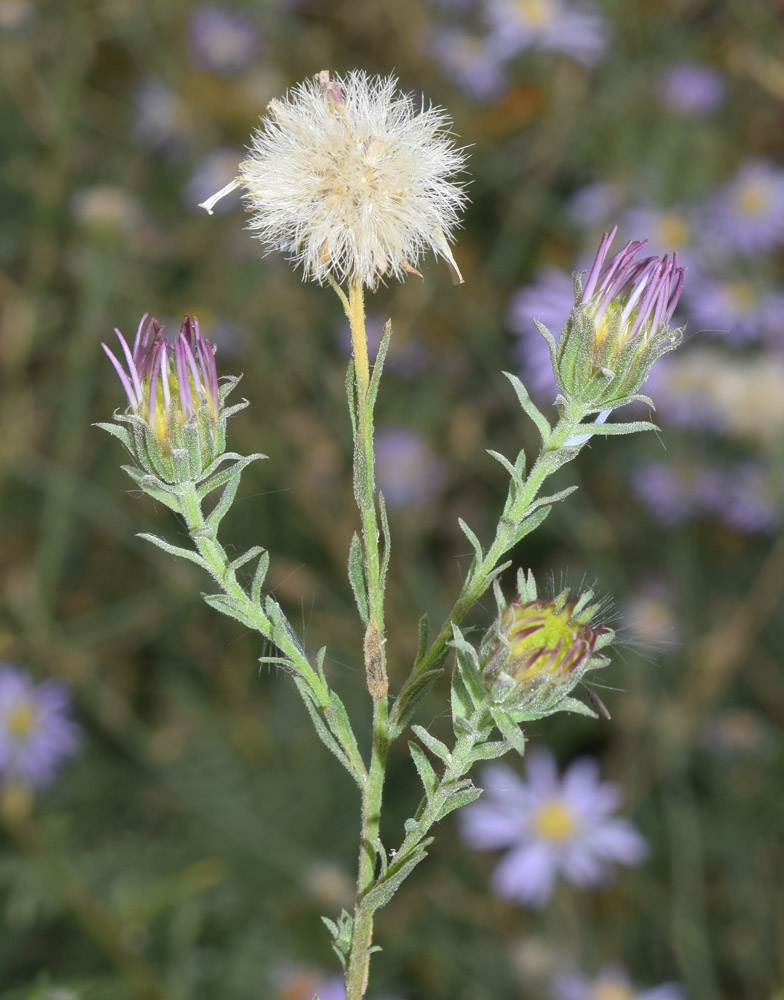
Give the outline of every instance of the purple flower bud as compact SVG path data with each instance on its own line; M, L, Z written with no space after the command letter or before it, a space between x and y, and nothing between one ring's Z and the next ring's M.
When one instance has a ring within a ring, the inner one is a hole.
M163 329L156 319L150 319L145 327L146 313L139 323L132 350L119 330L115 329L126 363L125 368L106 344L102 346L119 377L129 401L129 409L145 421L164 446L171 445L171 434L195 415L202 404L206 405L211 419L216 420L219 414L220 403L214 354L210 343L201 336L197 319L186 315L175 343L169 344L163 336Z
M672 330L669 325L681 294L685 269L679 265L677 254L639 257L647 241L631 241L607 261L608 251L617 231L616 227L604 234L584 285L576 284L576 301L558 345L551 343L551 351L559 387L566 398L599 409L611 409L629 400L645 381L655 360L679 344L680 330Z
M201 334L197 319L186 314L175 342L165 340L161 324L145 315L139 324L132 349L120 331L116 330L124 364L106 344L102 345L120 380L129 404L124 412L115 414L115 421L129 426L129 430L118 428L116 424L99 424L121 439L145 472L169 483L198 480L203 472L225 449L225 425L228 417L246 404L225 408L222 400L239 379L228 378L223 388L219 388L213 347Z

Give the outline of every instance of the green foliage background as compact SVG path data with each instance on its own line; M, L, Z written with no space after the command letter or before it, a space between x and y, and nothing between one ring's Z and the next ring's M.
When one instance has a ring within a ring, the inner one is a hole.
M443 76L420 41L440 10L423 2L247 3L264 39L258 58L243 74L225 78L193 66L186 47L190 1L71 0L36 4L22 28L0 31L0 297L0 423L0 658L72 683L85 750L35 805L44 845L25 850L6 835L0 841L0 999L53 1000L66 987L85 1000L119 1000L142 995L74 916L72 884L86 886L128 947L144 954L170 1000L297 999L297 978L334 968L320 916L351 902L358 804L354 788L319 743L288 679L257 668L258 641L199 602L200 574L134 538L142 530L177 540L179 528L168 511L129 489L118 444L90 427L122 404L120 387L98 346L116 324L128 335L146 310L173 326L188 311L219 344L219 373L245 372L240 391L252 404L232 422L232 449L265 452L271 459L249 469L224 531L240 550L261 543L273 553L269 582L312 648L328 644L335 683L355 719L370 717L359 665L362 639L344 569L354 527L340 304L328 290L304 285L280 258L261 259L238 208L210 219L182 191L203 158L220 147L242 147L268 99L320 68L395 71L403 84L450 108L461 140L471 144L472 201L456 251L467 284L453 289L445 268L431 262L422 280L379 290L370 308L395 323L392 353L421 344L426 361L414 381L388 372L377 409L383 423L417 429L445 464L448 476L438 499L392 514L393 546L388 625L391 685L398 686L414 656L418 614L444 617L467 557L459 515L486 539L503 500L506 478L484 449L515 454L521 440L536 443L500 370L516 366L504 321L509 295L545 261L571 268L581 238L564 212L565 199L585 183L610 178L669 202L703 198L747 156L782 156L784 10L771 0L606 0L614 38L606 60L592 72L555 53L524 56L505 95L487 105L472 100ZM666 579L677 640L658 649L627 645L606 673L611 723L556 717L532 727L531 739L552 746L562 762L589 752L626 791L626 808L652 844L652 860L598 894L563 888L539 916L490 896L486 883L495 858L462 849L452 819L442 825L430 857L376 922L380 944L371 992L424 1000L546 999L551 972L576 961L588 970L619 959L641 984L679 979L692 1000L774 1000L784 987L782 590L784 543L695 518L668 532L653 523L628 488L626 470L641 457L690 461L726 444L665 425L666 453L655 436L596 443L569 472L581 485L518 555L542 577L593 582L622 606L654 579ZM657 73L676 57L710 60L727 75L732 93L720 115L698 124L666 114L651 96ZM180 137L172 147L152 149L138 136L135 94L152 77L177 94ZM417 780L402 742L392 759L386 824L400 824L418 799ZM423 706L419 721L445 731L445 684ZM756 456L781 466L780 440ZM475 624L489 624L490 604L474 611Z

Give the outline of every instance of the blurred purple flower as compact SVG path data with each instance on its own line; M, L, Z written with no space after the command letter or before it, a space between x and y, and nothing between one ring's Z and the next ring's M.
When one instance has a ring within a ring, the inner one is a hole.
M707 114L717 108L724 98L726 90L725 80L718 71L707 65L690 61L673 64L660 79L660 97L665 106L676 113L685 116L699 116Z
M599 225L603 227L610 219L616 215L622 202L622 194L615 185L608 182L596 182L579 189L570 198L567 207L567 211L570 218L579 225L588 226Z
M776 531L781 521L780 498L773 497L770 480L767 471L749 460L738 465L731 470L717 470L706 476L704 488L705 507L707 511L716 515L730 527L744 534L768 534Z
M150 149L163 151L171 155L181 154L192 133L185 106L176 93L162 81L158 79L148 79L135 91L134 100L136 110L135 133L142 144Z
M562 52L587 66L593 66L601 60L608 43L608 24L591 2L569 2L565 0L484 0L488 22L499 51L507 58L527 49L539 49Z
M731 181L722 188L708 206L706 224L709 237L726 250L744 254L764 253L784 244L784 170L765 159L745 162Z
M393 373L404 380L415 380L429 365L429 355L423 340L413 335L400 337L394 330L384 364L384 371ZM370 311L366 317L366 332L368 348L371 364L374 363L382 338L386 321L383 314ZM337 335L338 344L347 358L351 356L352 350L350 332L345 322L341 322Z
M689 261L683 259L683 251L688 249L694 241L694 227L693 212L689 209L672 208L668 209L646 206L634 206L625 210L621 216L619 228L622 232L635 233L644 233L647 239L646 252L658 255L669 252L676 251L682 264Z
M189 33L191 59L198 68L205 69L221 75L232 75L239 72L247 66L256 54L259 44L258 29L248 15L236 8L207 5L197 9L190 18Z
M721 335L732 341L747 341L774 337L780 341L784 311L784 292L770 289L758 280L738 276L714 275L698 269L691 269L689 279L684 289L684 301L692 326L709 333Z
M197 206L217 190L221 189L237 176L239 161L244 157L241 150L230 148L221 148L210 153L198 165L183 189L183 198L187 205ZM235 191L221 199L214 207L213 213L218 214L236 209L240 202L239 192Z
M711 487L704 470L692 465L680 467L671 462L650 461L632 471L630 478L631 488L655 520L664 527L672 527L706 508L705 498Z
M384 495L385 501L390 508L401 508L410 507L433 498L440 490L444 481L444 469L440 460L434 455L422 437L413 430L389 427L379 429L376 434L376 474L378 488Z
M678 466L670 462L649 462L635 470L631 476L631 487L654 518L664 527L672 527L690 516L705 515L717 517L730 527L745 534L766 534L776 531L781 521L781 499L776 496L766 470L751 462L745 462L731 469L716 469L691 463Z
M589 977L580 973L564 974L556 977L553 986L553 1000L684 1000L685 996L679 984L672 982L639 991L633 988L629 975L623 967L618 965L608 965L603 968L595 978Z
M469 96L482 100L489 100L496 97L505 89L507 82L502 59L491 38L483 37L459 28L449 27L440 27L430 31L427 42L430 53L446 75L459 85Z
M316 988L316 994L320 1000L345 1000L345 991L342 977L333 977L318 984ZM376 1000L398 1000L400 998L386 997L384 998L376 998ZM310 994L307 998L303 997L303 1000L311 1000Z
M574 304L574 289L572 276L564 270L550 266L541 268L536 274L534 283L520 288L512 295L506 319L507 326L518 338L514 348L514 353L520 364L522 377L527 389L536 399L551 402L555 397L557 389L548 346L532 321L536 319L549 329L557 340Z
M630 821L611 816L622 799L618 785L601 781L597 761L584 757L572 763L560 778L552 753L539 747L527 752L527 781L521 780L512 769L503 765L488 767L483 774L484 796L459 814L461 833L468 846L475 849L507 848L507 853L493 873L491 886L497 894L532 907L542 907L553 894L557 875L561 872L571 884L580 888L593 888L607 884L612 878L614 864L637 865L648 856L647 844Z
M48 680L36 685L25 672L9 664L0 664L0 774L4 782L18 782L31 786L44 785L52 780L63 760L77 751L80 741L78 728L69 716L70 696L65 686L54 680Z

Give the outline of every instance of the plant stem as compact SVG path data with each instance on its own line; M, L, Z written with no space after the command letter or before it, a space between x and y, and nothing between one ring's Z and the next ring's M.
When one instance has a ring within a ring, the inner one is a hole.
M549 456L558 451L574 436L584 415L581 411L562 413L547 442L543 445L537 458L526 479L525 488L515 501L511 502L511 490L505 506L505 517L499 521L494 540L481 562L473 564L463 584L461 591L437 636L422 657L417 661L395 700L391 710L389 724L390 732L395 733L408 703L415 694L423 675L435 667L446 651L453 634L452 624L459 624L491 584L496 567L503 556L514 543L516 528L525 518L545 480L553 470L548 460Z
M346 1000L361 1000L366 990L373 929L373 909L363 904L363 898L374 883L379 842L380 815L389 742L388 731L388 704L384 644L384 586L379 549L379 532L375 493L372 402L370 398L370 378L365 325L363 282L356 280L351 283L347 299L341 295L350 325L354 361L357 423L354 447L354 492L362 523L363 551L370 617L365 645L365 665L369 689L373 697L373 724L371 756L367 782L362 791L361 826L353 938L345 979Z

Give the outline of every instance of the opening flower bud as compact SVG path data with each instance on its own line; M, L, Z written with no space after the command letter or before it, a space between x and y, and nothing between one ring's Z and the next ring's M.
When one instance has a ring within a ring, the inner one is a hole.
M584 286L576 278L576 302L554 354L554 365L559 386L565 397L592 406L611 408L635 394L646 379L655 360L678 345L682 331L669 326L683 287L684 269L678 262L677 254L637 258L647 241L631 241L607 262L607 253L617 231L617 226L604 235Z
M600 609L591 590L574 597L567 588L554 598L544 598L522 593L504 608L483 641L479 653L483 674L493 700L516 708L537 703L544 709L567 695L589 670L604 666L610 661L597 653L615 637L613 631L594 621Z
M164 338L162 325L145 314L140 322L131 348L120 331L116 330L125 364L106 345L102 345L118 376L128 399L129 406L123 415L115 418L130 424L133 432L132 451L144 469L170 482L196 478L225 448L225 421L230 412L224 410L222 401L229 387L219 390L213 347L201 334L197 319L186 315L176 339L172 344Z

